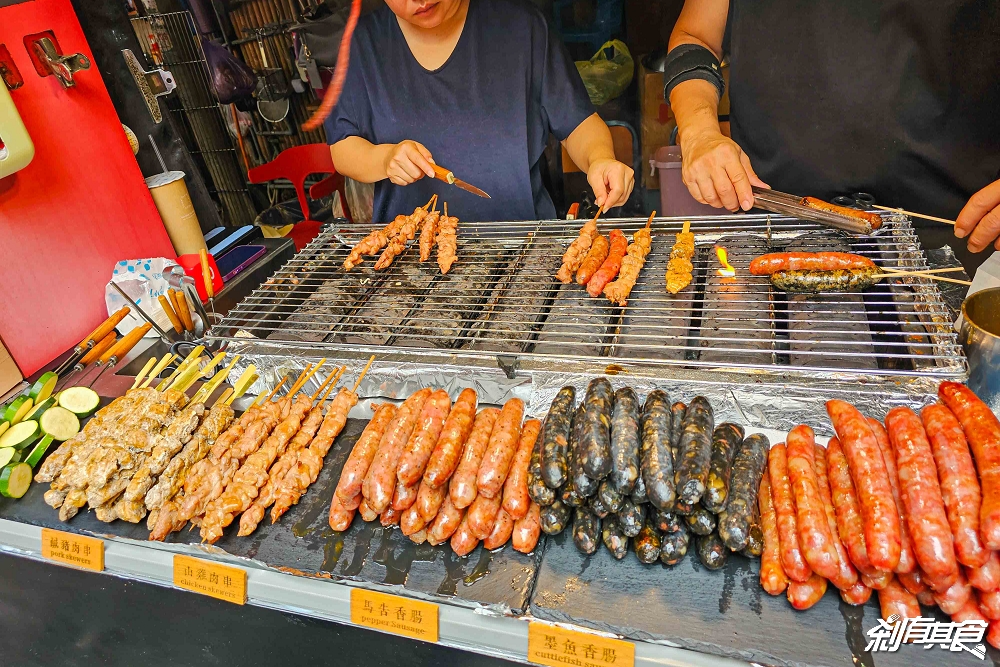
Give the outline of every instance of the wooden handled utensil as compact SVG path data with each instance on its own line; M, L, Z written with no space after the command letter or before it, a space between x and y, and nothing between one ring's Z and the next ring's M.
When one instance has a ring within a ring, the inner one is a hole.
M94 364L103 367L92 382L88 386L92 387L100 378L105 373L127 355L152 327L151 323L145 323L131 331L120 339L103 355Z
M114 330L117 325L129 314L130 310L129 306L124 306L106 319L103 323L92 332L76 346L68 359L55 370L56 375L60 375L76 363L88 350L92 348Z

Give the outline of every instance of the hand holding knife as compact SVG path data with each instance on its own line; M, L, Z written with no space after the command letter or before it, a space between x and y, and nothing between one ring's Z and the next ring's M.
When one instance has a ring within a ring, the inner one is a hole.
M432 164L436 179L458 187L480 197L490 199L490 195L478 188L466 182L456 178L453 172L436 164Z

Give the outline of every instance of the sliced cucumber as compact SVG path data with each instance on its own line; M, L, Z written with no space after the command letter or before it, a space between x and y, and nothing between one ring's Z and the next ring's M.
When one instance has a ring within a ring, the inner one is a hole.
M74 387L64 390L60 393L58 401L60 406L72 412L79 417L84 417L96 410L100 402L100 397L96 392L87 387Z
M14 463L6 466L0 471L0 494L6 497L18 499L24 496L28 489L31 483L32 473L32 467L25 463Z
M51 396L39 402L37 402L33 409L25 416L24 420L39 420L42 414L47 410L57 404L57 400L56 397Z
M62 407L56 406L46 411L41 417L39 424L43 434L52 435L55 440L62 441L67 440L80 432L80 422L78 417L72 412Z
M0 436L1 436L8 430L10 426L9 422L3 421L1 422L0 423Z
M30 411L34 404L33 400L28 396L21 395L12 401L4 412L2 418L13 426L23 420L26 414Z
M38 422L33 420L21 422L10 427L0 438L0 448L11 447L15 447L19 449L26 447L38 439L40 432Z
M43 374L34 384L30 390L28 396L33 400L36 405L41 402L50 397L58 381L58 375L50 371Z
M24 461L33 468L37 466L46 453L49 447L54 440L51 435L45 435L32 449L30 453ZM19 456L20 451L9 448ZM1 454L4 450L0 449Z
M12 447L0 449L0 468L11 463L16 463L20 461L21 455L21 451Z

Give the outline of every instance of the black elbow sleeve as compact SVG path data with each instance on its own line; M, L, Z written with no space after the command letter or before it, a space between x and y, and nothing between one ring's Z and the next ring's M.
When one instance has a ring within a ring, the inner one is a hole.
M683 44L673 49L668 53L664 66L664 98L668 103L671 91L680 83L694 79L706 80L715 86L721 99L725 89L725 83L721 70L721 63L711 51L703 46L692 44Z

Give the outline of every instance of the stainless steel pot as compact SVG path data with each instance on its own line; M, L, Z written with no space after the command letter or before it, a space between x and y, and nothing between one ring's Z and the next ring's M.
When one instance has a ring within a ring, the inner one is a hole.
M983 401L987 403L995 414L1000 414L1000 286L980 291L967 298L962 305L963 322L960 335L970 365L970 374L968 385Z

